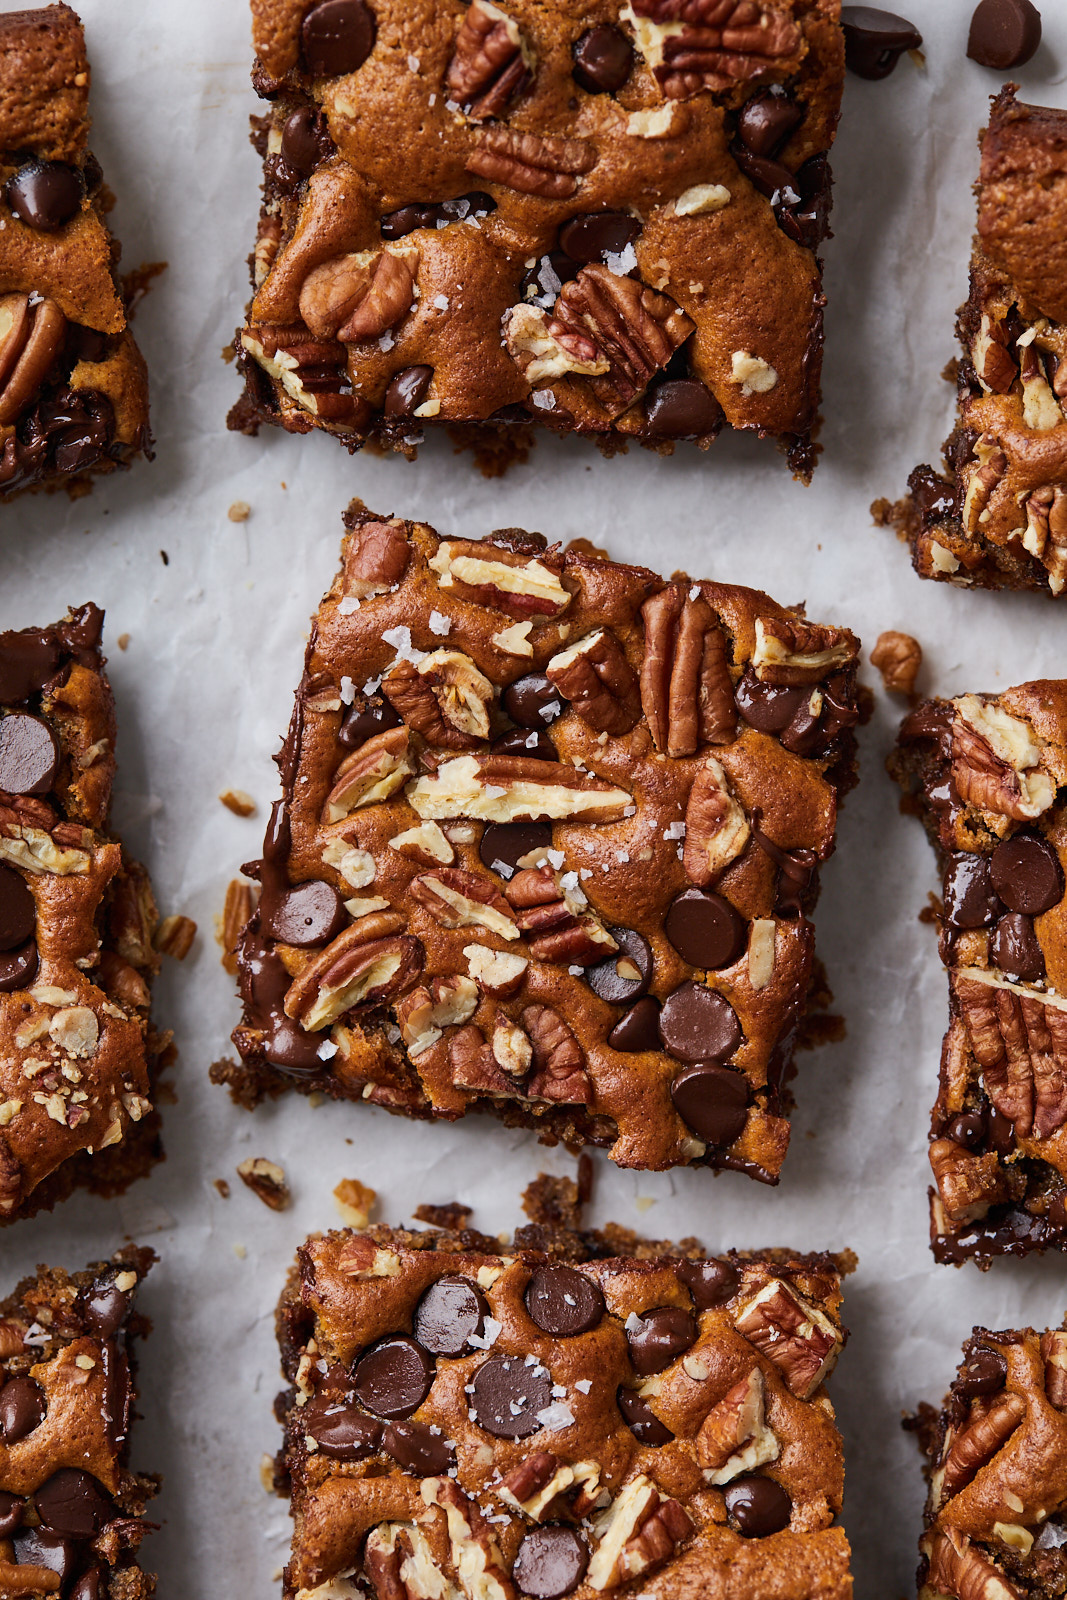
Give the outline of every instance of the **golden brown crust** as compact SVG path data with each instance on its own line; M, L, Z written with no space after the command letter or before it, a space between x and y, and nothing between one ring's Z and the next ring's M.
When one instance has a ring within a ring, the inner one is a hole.
M7 151L31 150L44 160L75 161L84 154L87 138L90 71L81 24L75 12L67 4L54 4L42 9L11 11L0 16L0 149Z

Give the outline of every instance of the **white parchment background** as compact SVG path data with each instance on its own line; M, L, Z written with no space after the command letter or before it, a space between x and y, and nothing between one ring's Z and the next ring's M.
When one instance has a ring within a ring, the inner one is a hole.
M151 369L158 458L72 505L59 496L4 508L0 628L47 622L90 597L103 605L120 730L115 822L151 870L162 907L194 916L202 929L192 955L159 982L155 1010L179 1042L178 1103L165 1111L166 1164L118 1203L79 1199L0 1235L4 1282L45 1259L78 1266L136 1235L163 1257L143 1297L156 1328L144 1351L137 1463L167 1476L147 1557L171 1600L276 1595L288 1519L259 1486L258 1461L278 1440L270 1404L279 1385L271 1313L293 1250L308 1231L336 1223L330 1191L339 1177L356 1176L379 1191L382 1217L402 1224L419 1201L467 1200L487 1232L516 1225L520 1189L540 1170L573 1171L572 1159L480 1117L455 1127L411 1126L374 1108L311 1106L297 1096L248 1116L206 1081L237 1014L211 931L229 877L257 850L277 779L270 758L287 723L310 614L332 574L348 497L468 536L522 523L559 540L584 535L621 558L767 587L783 602L806 600L812 617L854 627L869 647L886 626L915 632L927 653L921 688L949 694L1067 673L1067 601L965 593L918 581L893 534L871 527L869 501L900 492L912 465L934 457L950 422L952 392L937 376L953 352L952 317L965 288L978 128L1000 79L964 59L969 0L909 0L928 42L925 71L907 60L881 85L849 78L834 160L836 238L828 244L824 454L810 490L795 483L771 446L723 438L707 458L686 446L669 462L640 450L607 464L592 448L541 441L528 464L489 485L442 439L425 446L416 465L344 455L329 439L227 436L223 424L238 381L219 356L240 317L257 208L258 165L245 137L252 96L247 11L241 0L81 0L93 66L94 146L119 200L114 216L127 267L157 259L171 264L138 313L136 328ZM599 1155L592 1220L614 1219L666 1238L696 1233L712 1248L779 1243L859 1252L845 1307L852 1335L832 1385L848 1460L845 1523L854 1545L858 1595L893 1600L910 1593L922 1498L916 1449L898 1427L901 1410L942 1395L970 1326L1058 1322L1067 1303L1063 1260L998 1263L987 1275L936 1267L926 1247L926 1130L946 1006L931 932L915 920L934 876L919 825L903 817L881 766L901 710L879 691L876 716L862 736L863 783L849 798L818 911L819 945L849 1031L843 1043L801 1057L792 1147L777 1191L734 1175L618 1173ZM1064 105L1067 16L1062 0L1045 0L1046 43L1019 76L1027 98ZM234 1178L238 1160L262 1153L285 1165L296 1199L288 1213L272 1214ZM250 790L260 807L252 820L234 818L216 799L228 785ZM226 520L236 499L253 507L245 525ZM228 1202L211 1185L222 1175L234 1186Z

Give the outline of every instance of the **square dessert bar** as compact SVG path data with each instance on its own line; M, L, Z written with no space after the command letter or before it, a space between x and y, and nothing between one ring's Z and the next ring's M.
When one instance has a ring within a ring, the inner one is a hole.
M620 1166L661 1169L694 1161L776 1182L788 1141L793 1048L819 977L809 914L818 892L818 866L833 850L838 797L853 784L857 641L847 630L815 625L756 591L687 579L665 583L648 570L546 545L543 536L502 529L486 540L442 539L426 525L376 517L356 503L348 513L341 568L317 615L281 765L283 796L273 810L261 861L246 867L263 889L238 951L244 1015L233 1036L244 1062L214 1068L246 1103L291 1087L374 1104L411 1116L454 1119L477 1107L571 1145L603 1145Z
M1067 836L1060 787L1067 783L1067 682L1043 680L997 694L924 701L905 720L889 767L927 828L944 879L937 915L941 956L948 970L950 1018L942 1053L939 1093L932 1112L930 1158L937 1186L931 1193L931 1244L938 1261L958 1263L969 1257L986 1267L991 1256L1067 1247L1067 914L1063 865Z
M347 1231L316 1237L302 1247L279 1307L278 1326L288 1392L279 1399L286 1429L276 1480L289 1493L295 1525L285 1600L472 1600L588 1600L607 1593L658 1600L734 1595L750 1600L846 1600L852 1594L847 1538L835 1522L844 1488L842 1445L824 1383L843 1345L836 1259L774 1251L714 1260L611 1228L601 1235L570 1235L536 1225L520 1229L512 1246L473 1232Z
M1015 99L1015 85L1008 85L994 100L981 144L977 234L973 248L969 297L959 314L958 419L946 446L943 471L921 465L909 478L909 496L889 513L911 543L914 566L921 576L992 588L1036 589L1059 596L1067 574L1067 269L1063 241L1067 228L1067 111L1026 105Z
M0 14L0 500L33 486L85 485L91 476L128 465L136 455L150 453L147 379L144 362L130 332L117 267L119 248L105 221L112 200L88 143L89 68L81 22L67 4Z
M156 1258L150 1249L127 1246L110 1259L75 1273L43 1266L0 1303L0 1593L8 1600L150 1600L156 1579L139 1568L138 1547L151 1525L143 1520L144 1503L158 1492L158 1480L129 1470L129 1435L135 1397L133 1343L149 1326L133 1306L136 1289Z
M929 1487L918 1577L920 1600L1052 1600L1067 1588L1067 1331L1062 1327L1041 1333L1029 1328L992 1332L976 1326L940 1415L925 1404L909 1426L915 1427L926 1459L925 1473Z
M810 478L819 398L824 300L818 251L828 231L831 180L827 159L838 117L845 58L837 0L599 0L578 8L555 0L449 0L413 8L406 0L253 0L256 90L272 104L252 134L264 161L263 205L253 265L254 294L238 344L248 390L230 424L252 433L266 420L298 433L321 427L353 450L370 439L411 454L426 420L455 425L532 423L594 437L610 452L634 439L668 453L679 438L708 445L725 425L777 438L797 476Z
M146 874L107 829L114 769L115 711L100 649L103 612L87 604L50 627L0 633L0 1224L51 1206L80 1185L105 1194L118 1192L159 1158L158 1122L149 1096L170 1040L150 1025L148 982L159 966L151 941L158 917Z

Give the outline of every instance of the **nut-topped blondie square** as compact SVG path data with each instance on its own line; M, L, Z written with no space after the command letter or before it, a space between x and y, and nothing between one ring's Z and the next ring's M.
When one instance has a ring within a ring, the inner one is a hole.
M973 249L969 297L956 324L963 354L957 369L959 408L956 427L946 444L944 471L921 465L910 477L909 495L890 512L911 543L914 566L921 576L991 588L1036 589L1059 596L1067 576L1067 277L1062 240L1067 230L1067 111L1023 104L1009 83L994 100L981 144L977 233Z
M233 1035L243 1061L214 1068L245 1102L292 1087L375 1104L406 1115L454 1119L477 1107L571 1145L602 1145L621 1166L659 1169L696 1162L776 1182L788 1141L793 1051L815 981L812 911L820 866L833 850L838 797L854 783L857 639L845 629L816 625L751 589L658 576L510 529L482 541L440 537L425 525L378 517L355 503L347 515L341 568L316 617L289 734L279 759L283 785L254 874L263 892L238 948L244 1017Z
M64 621L45 628L0 632L0 1224L53 1205L80 1185L105 1194L118 1192L159 1158L158 1119L152 1108L153 1081L170 1039L152 1030L148 983L159 967L152 939L158 919L147 875L109 831L108 817L115 766L115 714L100 647L104 613L91 603L70 612Z
M560 1600L564 1597L742 1595L748 1600L846 1600L851 1594L848 1539L836 1523L843 1487L842 1449L825 1383L843 1344L836 1259L772 1251L706 1259L691 1240L685 1249L638 1239L621 1228L577 1236L536 1224L519 1230L511 1246L473 1232L373 1230L322 1235L303 1245L279 1308L278 1325L288 1389L278 1480L289 1491L295 1526L285 1600L418 1600Z
M932 1114L930 1156L937 1187L931 1191L931 1245L938 1260L957 1263L970 1257L985 1267L994 1254L1022 1255L1051 1246L1067 1249L1067 907L1063 863L1067 843L1061 787L1067 783L1067 682L1043 681L1020 685L995 696L974 694L923 702L904 720L890 769L926 826L944 878L937 914L941 955L948 969L950 1017L942 1054L939 1092Z
M725 425L776 438L800 478L812 475L823 338L820 247L828 231L831 180L827 159L838 117L845 57L837 0L598 0L581 8L532 0L447 0L435 6L392 0L253 0L256 90L272 104L252 135L264 161L264 197L253 267L254 296L237 343L248 388L230 423L252 433L265 420L299 433L321 427L352 449L371 439L411 454L426 422L497 427L531 422L596 438L609 452L634 439L668 453L681 438L708 445Z
M147 377L144 362L129 330L117 268L119 248L106 223L111 200L98 163L88 147L90 74L81 22L67 4L0 14L0 500L33 486L86 485L90 477L128 465L136 455L150 453Z

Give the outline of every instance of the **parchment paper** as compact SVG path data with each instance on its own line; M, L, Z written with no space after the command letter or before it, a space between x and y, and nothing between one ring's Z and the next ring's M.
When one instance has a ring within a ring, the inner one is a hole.
M163 1257L142 1298L156 1328L144 1349L136 1462L166 1475L154 1512L164 1526L144 1551L170 1600L274 1596L289 1530L284 1505L263 1494L258 1462L279 1440L270 1405L279 1384L271 1314L294 1248L310 1230L336 1225L331 1187L355 1176L379 1191L381 1218L403 1223L419 1201L466 1200L487 1232L515 1226L520 1189L540 1170L573 1171L573 1158L479 1116L455 1127L413 1125L366 1107L312 1107L298 1095L248 1116L206 1080L238 1013L212 932L228 879L257 849L278 779L270 758L287 723L311 612L334 571L344 505L357 492L376 510L424 518L449 535L524 523L560 540L584 535L621 558L766 587L783 602L807 601L811 617L855 627L869 647L886 626L914 632L927 652L920 688L949 694L1067 673L1067 602L964 592L918 581L893 533L871 527L869 501L901 492L912 465L935 458L952 416L952 389L937 376L954 351L953 314L965 291L978 128L1000 79L964 59L969 0L908 1L928 46L925 70L906 59L887 83L849 79L834 164L836 238L828 244L824 454L810 490L795 483L771 446L723 438L706 458L688 446L667 462L638 449L608 464L590 447L540 441L528 464L489 484L442 438L425 445L416 464L346 455L325 437L227 436L222 423L239 385L219 355L240 318L257 209L258 162L247 143L249 24L243 0L81 0L93 67L94 146L118 199L114 217L126 264L170 262L135 321L151 371L158 458L79 501L39 496L4 509L0 628L47 622L90 597L103 605L120 730L115 822L152 874L162 908L195 917L201 934L184 965L169 964L156 992L156 1013L180 1044L176 1105L165 1108L166 1164L117 1203L81 1198L0 1234L4 1281L46 1260L79 1266L135 1235ZM785 1243L807 1249L854 1247L861 1265L846 1287L850 1340L831 1386L847 1448L846 1507L859 1597L911 1595L921 1501L918 1455L898 1419L921 1398L940 1400L970 1327L1059 1322L1067 1305L1067 1273L1060 1257L957 1271L935 1266L926 1244L926 1131L947 1004L933 937L916 919L935 877L919 824L902 816L882 764L901 712L872 674L878 711L862 737L862 786L848 798L818 912L818 943L849 1030L843 1043L801 1056L792 1145L777 1191L733 1175L620 1173L599 1155L592 1220L614 1219L664 1238L696 1233L710 1248ZM1067 11L1045 0L1046 43L1018 77L1026 98L1064 105ZM278 1216L240 1185L233 1168L247 1155L268 1155L287 1169L296 1203ZM230 785L253 793L258 814L241 821L216 799ZM253 507L243 525L225 515L237 499ZM233 1185L227 1201L211 1185L222 1175Z

